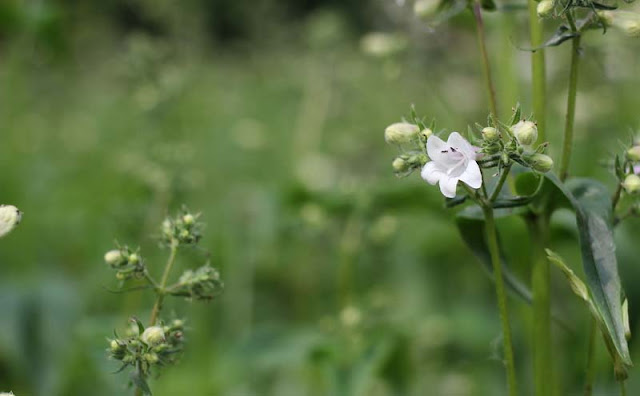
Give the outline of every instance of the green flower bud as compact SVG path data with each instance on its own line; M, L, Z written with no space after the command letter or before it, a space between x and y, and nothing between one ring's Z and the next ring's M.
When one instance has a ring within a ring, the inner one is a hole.
M420 131L419 127L417 125L401 122L403 123L395 123L389 126L385 130L385 142L392 144L401 144L410 142L415 139Z
M553 166L553 160L548 155L537 153L531 155L526 157L525 159L531 167L533 169L538 172L545 173L551 170Z
M183 221L185 225L192 225L195 221L195 219L193 215L191 214L185 214L182 218Z
M491 142L495 141L499 139L499 134L496 128L490 127L484 127L481 132L484 140Z
M120 250L113 249L104 254L104 259L107 264L113 267L115 267L119 265L123 260L121 259L123 258Z
M511 127L512 132L520 144L527 147L532 145L536 142L538 135L537 127L535 123L527 120L522 120L516 124Z
M550 16L554 8L555 4L554 0L543 0L538 3L537 8L537 13L538 17L543 18Z
M598 12L598 15L605 24L620 30L629 37L640 37L640 14L628 11L613 11L605 10Z
M422 19L426 19L435 15L440 5L440 0L416 0L413 9L414 13L417 17Z
M400 156L395 158L392 163L392 166L395 172L400 173L407 172L410 168L410 163Z
M143 358L150 364L154 364L157 363L159 359L156 353L151 352L143 354Z
M433 133L433 131L429 128L424 128L420 133L420 135L425 142Z
M126 345L123 343L115 339L110 341L110 348L111 356L116 359L121 360L125 357L126 351Z
M163 328L158 326L152 326L145 329L140 338L146 345L153 346L165 341L165 334Z
M0 237L2 237L14 229L20 222L22 217L22 213L19 209L12 205L0 205Z
M627 158L631 160L632 161L640 161L640 146L637 145L632 147L627 151Z
M638 175L632 174L627 176L622 184L623 187L627 193L632 194L636 193L640 191L640 178Z
M128 262L131 264L138 264L140 260L140 256L138 254L134 253L132 253L128 258Z
M179 319L174 319L172 323L172 329L182 329L184 326L184 321Z
M403 36L399 34L393 34L377 32L367 33L362 39L360 43L361 49L364 53L370 56L382 58L393 56L403 51L408 45L408 40Z

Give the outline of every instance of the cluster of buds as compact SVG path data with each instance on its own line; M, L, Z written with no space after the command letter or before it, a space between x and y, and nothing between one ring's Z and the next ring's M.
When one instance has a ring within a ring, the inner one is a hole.
M481 151L485 156L482 161L483 167L491 167L499 164L503 166L516 162L541 173L545 173L551 170L553 166L553 160L545 153L548 143L543 143L536 146L538 138L538 132L536 123L530 120L523 119L519 120L520 110L516 108L510 125L505 125L499 122L492 126L484 127L476 123L476 129L482 134Z
M220 278L219 272L215 269L207 264L195 270L186 270L181 276L177 284L171 287L170 294L176 296L181 296L197 300L210 300L217 296L222 292L224 285Z
M124 281L132 278L136 278L138 279L143 277L146 271L143 259L142 258L139 253L139 249L134 251L125 246L105 252L104 258L105 262L113 269L116 270L116 279Z
M175 217L167 217L162 224L162 233L161 238L163 243L169 246L194 245L198 243L202 235L202 223L197 222L200 214L193 214L189 212L187 208L183 207L180 213Z
M616 174L621 184L621 185L628 194L636 194L640 193L640 141L634 141L629 149L625 152L624 159L622 162L616 157Z
M393 160L392 165L395 174L400 177L408 176L415 170L420 169L425 165L428 160L426 149L426 143L429 137L433 135L434 123L428 126L424 123L422 119L418 119L412 107L410 122L405 121L391 124L385 129L384 136L386 142L396 146L403 152Z
M134 331L127 338L122 338L115 334L115 338L109 340L109 347L107 351L110 357L115 360L121 361L123 364L119 371L123 370L128 366L139 367L145 375L149 373L150 369L155 366L165 366L176 361L183 349L184 343L184 322L181 320L173 320L170 325L154 326L150 326L145 329L142 323L136 319L132 319L136 325Z

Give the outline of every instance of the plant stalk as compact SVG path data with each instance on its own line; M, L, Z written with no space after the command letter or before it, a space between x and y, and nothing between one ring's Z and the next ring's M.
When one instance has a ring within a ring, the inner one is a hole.
M564 181L567 177L572 151L576 101L580 44L581 35L579 35L572 39L572 46L568 95L564 134L561 160L559 173L560 179ZM573 31L576 31L576 26L570 11L566 13L567 19Z
M491 203L495 201L499 195L500 192L509 174L511 168L511 164L505 166L495 187L495 188L490 197L489 200Z
M527 223L532 243L533 266L532 271L533 315L534 319L533 330L535 395L546 396L553 394L553 376L551 330L550 295L550 265L545 253L548 231L548 218L546 213L528 218Z
M586 368L584 395L587 396L592 396L593 382L595 375L595 344L597 329L597 325L595 319L591 317L590 322L590 329L588 342L588 346Z
M506 295L502 271L495 221L492 208L488 205L483 205L487 238L487 242L493 267L498 306L500 314L503 335L504 361L506 367L508 388L509 395L513 396L517 395L517 389L515 369L512 341L507 305Z
M491 114L496 121L498 119L497 104L495 87L492 78L490 65L486 43L485 31L481 11L481 5L479 0L475 0L473 4L473 11L475 22L479 48L480 50L484 76Z
M534 50L531 57L532 77L532 95L533 109L537 123L539 140L543 142L546 141L546 69L544 48ZM537 16L537 2L534 0L528 0L530 31L530 40L532 48L539 48L543 43L544 38L542 25Z
M150 326L154 326L158 318L161 309L165 294L166 290L165 290L169 276L170 272L175 261L176 255L178 248L177 244L171 243L170 254L166 264L164 270L159 287L157 291L157 295L155 303L153 307L149 323Z

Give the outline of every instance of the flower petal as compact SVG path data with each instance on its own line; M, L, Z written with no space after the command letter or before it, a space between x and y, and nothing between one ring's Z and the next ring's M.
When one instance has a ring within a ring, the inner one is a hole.
M426 181L432 185L434 185L443 177L445 173L440 169L434 161L430 161L424 166L421 172L421 177Z
M459 178L463 182L470 186L472 188L477 189L481 187L482 183L482 175L478 166L477 162L473 161L469 161L465 170Z
M442 151L448 149L447 143L435 135L431 135L427 140L427 153L432 161L436 161L443 157Z
M445 197L452 198L456 197L456 189L458 181L458 178L450 178L445 176L440 179L439 184L440 189L442 193Z
M472 160L476 160L477 150L478 148L472 145L463 137L457 132L452 132L448 138L447 145L455 148L459 150L468 158Z

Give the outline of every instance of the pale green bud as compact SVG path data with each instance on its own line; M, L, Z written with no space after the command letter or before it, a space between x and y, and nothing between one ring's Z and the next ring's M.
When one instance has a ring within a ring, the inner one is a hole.
M433 131L429 128L425 128L420 132L420 136L426 141L432 134L433 136Z
M497 132L496 128L490 127L484 127L481 132L483 137L486 141L492 142L497 140L499 137L498 130Z
M360 45L363 52L368 55L376 57L387 57L392 56L404 50L408 45L408 41L404 36L397 34L377 32L373 32L365 35L361 40Z
M548 155L536 153L525 158L532 169L541 173L545 173L551 170L553 166L553 160Z
M410 167L410 165L408 161L401 157L397 157L392 161L392 166L395 172L400 173L402 173L408 171Z
M135 265L135 264L139 263L140 259L140 257L138 254L134 253L133 253L128 257L128 262Z
M640 161L640 146L637 145L632 147L627 151L627 158L633 161Z
M146 361L150 364L154 364L158 362L159 359L156 353L150 352L149 353L145 353L143 356Z
M175 329L182 329L184 326L184 321L179 319L174 319L172 323L172 328Z
M403 122L399 123L395 123L389 126L385 130L385 142L392 144L401 144L410 142L415 139L420 131L419 127L413 124Z
M0 237L2 237L14 229L20 222L22 217L22 213L19 209L12 205L0 205Z
M616 11L605 10L601 11L598 11L598 15L605 24L620 30L629 37L640 37L640 14L629 11Z
M414 13L417 17L422 19L426 19L435 15L440 5L440 0L416 0L413 9Z
M537 127L535 123L527 120L522 120L516 124L511 127L512 132L520 144L524 146L531 146L536 142L538 135Z
M146 344L151 346L156 345L160 343L165 341L165 334L163 328L158 326L152 326L145 329L140 338Z
M555 4L554 0L543 0L538 3L537 8L537 13L538 17L543 18L550 16L554 8Z
M194 216L191 214L185 214L182 218L183 221L185 225L190 225L194 224L195 220Z
M115 249L109 251L104 255L104 259L107 264L111 266L115 266L119 264L120 263L122 259L122 255L120 250Z
M638 175L632 174L627 176L622 184L623 187L627 193L632 194L636 193L640 191L640 178Z

